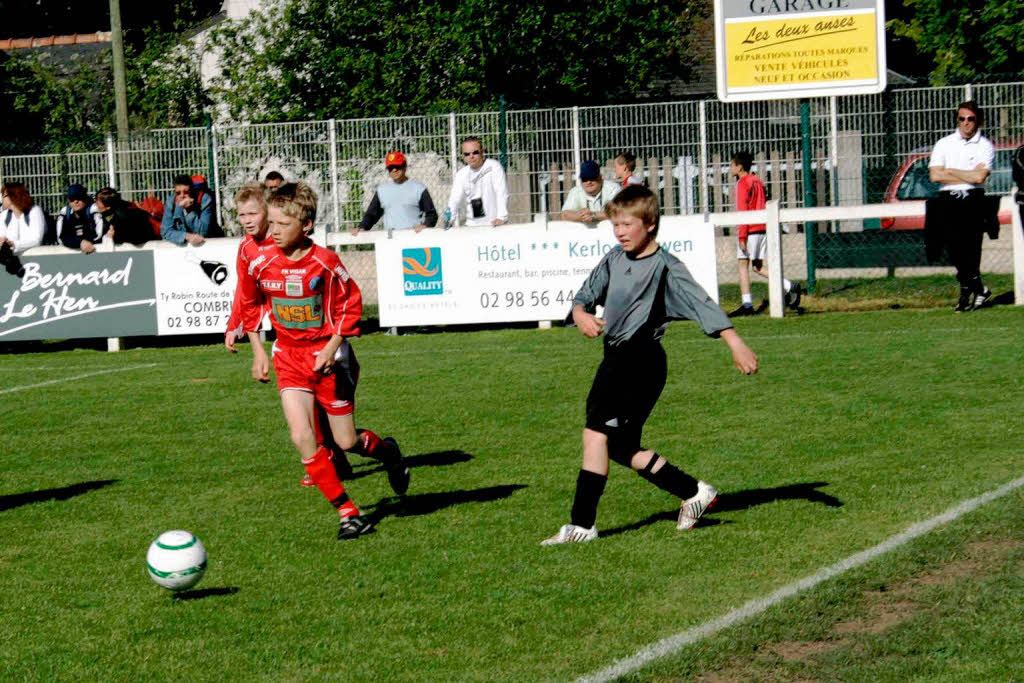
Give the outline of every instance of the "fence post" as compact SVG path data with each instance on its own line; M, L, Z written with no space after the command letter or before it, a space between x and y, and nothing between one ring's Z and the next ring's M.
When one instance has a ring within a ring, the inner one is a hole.
M805 98L800 100L800 116L802 159L803 205L809 207L814 205L811 166L811 156L810 103L809 99ZM807 290L813 294L815 290L816 282L814 251L814 242L816 226L813 222L804 222L807 268Z
M707 183L708 179L708 144L707 127L706 104L705 99L698 102L699 108L699 131L700 145L699 168L700 178L698 186L701 211L707 215L709 211Z
M836 95L829 98L830 106L830 143L829 156L831 175L831 202L833 206L839 206L839 185L838 162L838 122L837 99ZM836 231L838 231L838 222L835 221Z
M456 126L456 118L454 112L450 112L448 116L449 118L449 132L450 154L449 161L453 185L455 175L458 170L457 162L458 158L458 142ZM451 226L455 226L459 217L453 214L450 218Z
M778 199L774 199L766 203L766 241L768 277L769 313L772 318L784 318L783 269L780 216L780 205Z
M1012 236L1014 272L1014 302L1016 306L1024 306L1024 227L1022 227L1024 204L1017 204L1014 200L1024 190L1016 189L1007 197L1002 198L1002 209L1009 205L1012 217Z
M507 174L508 166L507 122L507 111L505 97L501 94L499 104L499 136L500 164Z
M216 128L212 123L212 119L208 113L206 118L208 147L208 167L212 180L211 190L216 200L216 206L218 222L222 232L225 226L222 198L219 193L219 174L218 147L216 143Z
M334 227L335 231L342 231L339 195L339 174L337 154L336 133L336 120L332 118L328 121L329 127L329 143L330 147L329 151L332 197L332 204L334 219Z
M116 178L115 146L113 134L109 131L106 135L107 162L108 182L108 186L112 188L117 187Z
M578 171L582 162L581 139L579 121L579 107L575 105L572 109L572 126L573 148L573 162L576 176Z

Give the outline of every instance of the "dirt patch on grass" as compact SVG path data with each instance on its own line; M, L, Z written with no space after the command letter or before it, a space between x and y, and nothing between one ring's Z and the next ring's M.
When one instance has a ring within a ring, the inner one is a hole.
M891 629L932 608L927 592L935 587L982 578L1024 544L1024 539L1002 538L966 543L961 557L927 569L899 581L862 593L860 615L857 619L836 622L827 636L816 640L766 643L754 653L738 657L716 671L704 673L695 679L707 683L731 683L754 680L764 681L795 680L786 673L807 673L807 666L814 667L816 660L836 652L846 650L852 651L863 647L863 637L880 637Z

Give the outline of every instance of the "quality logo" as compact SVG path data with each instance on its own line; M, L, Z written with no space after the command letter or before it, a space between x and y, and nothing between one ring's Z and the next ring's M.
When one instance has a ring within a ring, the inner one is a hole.
M403 288L406 296L432 295L443 294L443 282L441 256L441 250L437 247L402 249L403 277Z

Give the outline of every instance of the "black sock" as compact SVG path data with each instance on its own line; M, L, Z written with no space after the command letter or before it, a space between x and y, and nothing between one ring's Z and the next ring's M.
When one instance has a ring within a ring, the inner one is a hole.
M656 453L652 458L648 467L638 472L639 475L659 488L670 493L675 496L685 500L696 495L698 489L696 479L667 462L656 472L651 472L649 468L658 458Z
M577 479L577 485L571 513L571 523L577 526L588 529L595 525L598 504L604 490L607 480L607 476L581 469Z

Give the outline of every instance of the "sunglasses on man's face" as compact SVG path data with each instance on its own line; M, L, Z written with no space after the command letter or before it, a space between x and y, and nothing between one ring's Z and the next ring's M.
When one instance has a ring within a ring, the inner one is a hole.
M976 116L970 115L972 116L959 116L958 119L959 122L972 122L976 120Z
M463 153L465 157L480 155L482 152L478 149L479 150L474 150L466 152Z

